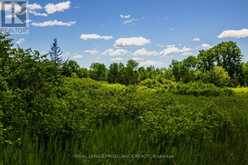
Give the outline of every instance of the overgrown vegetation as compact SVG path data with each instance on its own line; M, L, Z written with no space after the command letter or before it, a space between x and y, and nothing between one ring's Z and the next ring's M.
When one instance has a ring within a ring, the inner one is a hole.
M0 34L0 164L28 164L32 165L47 164L179 164L200 165L209 164L218 165L222 164L231 165L236 164L243 165L248 164L248 122L247 103L248 95L245 88L229 88L238 85L247 85L247 70L246 63L241 62L241 52L234 42L223 43L207 51L202 52L196 57L191 57L181 62L174 61L170 68L162 69L138 67L138 63L130 60L127 65L121 64L113 64L108 68L103 64L93 64L89 70L81 67L74 61L65 61L58 59L61 54L57 42L53 44L52 60L36 51L12 47L11 40L6 36ZM150 155L149 158L129 158L115 159L108 157L101 159L87 159L85 156L94 154L145 155ZM151 158L151 155L167 155L163 159Z

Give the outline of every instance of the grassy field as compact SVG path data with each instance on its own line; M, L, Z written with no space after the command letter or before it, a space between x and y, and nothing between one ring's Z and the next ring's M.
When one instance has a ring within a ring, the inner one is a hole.
M43 127L47 127L46 131L57 132L52 136L41 139L36 136L31 136L31 132L25 132L19 140L12 144L0 144L0 164L4 165L7 164L15 165L19 164L34 165L52 164L54 165L69 164L73 165L90 164L158 164L163 164L173 165L177 164L190 165L244 165L248 164L248 102L247 89L240 88L234 89L235 95L231 96L204 96L182 95L167 92L162 89L154 89L132 86L128 87L121 85L112 85L101 82L96 82L92 80L68 79L65 84L63 97L53 102L56 109L52 118L48 117L43 119L50 125L43 123ZM67 118L62 120L61 117ZM61 128L64 132L60 132Z
M248 88L232 88L232 89L236 95L248 95Z

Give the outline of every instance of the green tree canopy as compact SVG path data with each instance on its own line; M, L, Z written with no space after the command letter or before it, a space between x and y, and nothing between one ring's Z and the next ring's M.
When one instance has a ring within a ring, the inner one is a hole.
M90 77L96 80L101 81L105 81L107 77L106 78L107 74L107 69L105 65L103 64L97 63L93 63L90 67Z

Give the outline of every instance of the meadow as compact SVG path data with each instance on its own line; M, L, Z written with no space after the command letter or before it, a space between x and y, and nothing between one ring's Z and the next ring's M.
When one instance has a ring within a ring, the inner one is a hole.
M243 89L235 89L232 95L220 92L220 95L202 96L191 94L179 94L173 90L163 87L157 87L151 88L143 85L137 86L126 86L118 84L109 84L105 82L99 82L89 79L66 78L63 85L60 98L53 98L52 106L56 111L49 115L43 117L39 123L42 127L42 138L32 135L30 131L22 131L22 137L18 139L13 143L7 143L1 144L0 160L0 164L9 164L13 165L18 164L36 165L47 164L70 164L74 165L85 164L170 164L206 165L210 164L217 165L223 164L228 165L235 165L233 164L246 165L248 162L248 142L247 138L248 134L248 103L247 105L248 93Z

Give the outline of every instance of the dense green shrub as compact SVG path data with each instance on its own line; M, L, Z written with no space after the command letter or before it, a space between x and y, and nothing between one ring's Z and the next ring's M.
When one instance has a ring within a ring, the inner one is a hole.
M169 140L173 139L178 144L182 141L186 142L186 140L196 141L207 140L211 140L216 139L217 135L221 129L227 122L222 113L218 112L216 106L208 102L203 108L199 107L199 109L193 109L189 106L181 105L176 105L165 107L165 109L159 109L155 111L148 111L141 117L143 125L143 130L146 135L154 136L157 138L162 138L159 140Z
M227 71L222 67L218 67L220 66L216 67L215 67L210 70L208 74L208 81L211 83L215 84L216 86L223 87L228 86L230 83L230 77Z
M224 88L219 88L212 84L207 84L200 81L196 82L191 82L186 84L182 83L177 83L176 89L172 91L173 93L185 95L203 96L212 96L229 95L227 96L232 95L232 91L230 89Z
M167 80L162 78L158 78L156 79L147 79L141 82L139 85L144 86L148 88L162 88L167 90L171 90L175 88L176 87L176 83L170 80Z

